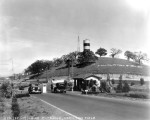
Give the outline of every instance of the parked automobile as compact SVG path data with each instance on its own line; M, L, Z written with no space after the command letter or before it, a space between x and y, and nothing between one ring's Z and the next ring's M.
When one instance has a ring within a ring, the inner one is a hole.
M51 92L54 93L66 93L66 90L64 82L57 81L57 82L51 84Z
M31 94L41 94L42 93L41 89L38 85L34 85L34 86L30 84L28 90L30 95Z

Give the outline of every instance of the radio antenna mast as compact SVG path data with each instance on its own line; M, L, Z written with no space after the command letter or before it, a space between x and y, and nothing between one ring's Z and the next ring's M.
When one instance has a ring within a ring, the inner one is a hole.
M80 39L78 35L78 41L77 48L77 52L80 52Z

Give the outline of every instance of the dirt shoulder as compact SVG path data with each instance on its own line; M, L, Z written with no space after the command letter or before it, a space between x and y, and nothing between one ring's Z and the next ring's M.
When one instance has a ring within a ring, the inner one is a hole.
M76 120L76 118L74 118L68 114L59 110L58 109L53 107L46 104L40 100L30 96L31 97L27 97L17 98L17 100L19 105L20 113L20 119L18 120ZM10 98L11 99L6 99L0 100L0 120L11 120L12 118L12 114L11 107L12 99Z
M10 119L12 114L11 113L11 99L8 99L0 98L0 120L3 120Z

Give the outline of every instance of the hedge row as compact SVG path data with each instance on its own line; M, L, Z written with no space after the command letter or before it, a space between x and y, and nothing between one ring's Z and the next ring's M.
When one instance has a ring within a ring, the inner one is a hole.
M15 94L15 97L18 98L25 97L29 97L30 96L29 93L22 93L18 94Z
M18 98L14 97L12 99L11 111L12 109L12 119L15 120L19 120L20 114L20 110L19 105L17 101L17 99Z

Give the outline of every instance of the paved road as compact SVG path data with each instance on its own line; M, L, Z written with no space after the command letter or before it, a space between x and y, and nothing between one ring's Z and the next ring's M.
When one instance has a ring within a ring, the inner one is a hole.
M66 111L79 117L82 117L86 119L87 120L92 120L89 118L94 118L95 116L95 120L148 120L150 117L150 115L148 115L150 112L150 105L147 103L146 102L144 103L121 100L111 99L107 98L103 98L87 97L79 95L62 94L46 93L48 94L34 95L35 96L48 102L49 103L54 105Z

